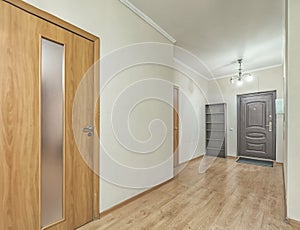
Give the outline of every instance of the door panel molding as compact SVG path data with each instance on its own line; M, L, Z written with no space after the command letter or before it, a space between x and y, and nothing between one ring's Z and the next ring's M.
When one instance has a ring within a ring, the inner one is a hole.
M266 130L267 122L268 121L263 118L253 122L253 123L257 122L257 123L261 122L265 125L261 126L259 124L249 127L249 117L247 116L244 122L246 122L245 127L246 128L254 132L247 134L243 137L242 127L242 123L241 104L242 99L251 101L252 97L258 99L253 102L249 102L248 104L254 104L259 102L263 105L262 111L267 106L264 101L262 97L267 96L272 96L272 112L271 110L272 116L272 132L271 136L273 140L271 144L272 152L272 156L265 159L276 160L276 115L275 108L276 90L271 91L267 91L250 93L245 94L237 95L237 156L250 156L242 153L242 148L241 144L243 139L241 138L246 138L250 139L253 143L252 148L255 144L258 147L260 144L261 150L257 149L253 149L253 152L256 151L256 153L262 157L265 154L262 154L264 149L268 147L266 143L265 148L262 148L260 141L269 135ZM267 119L268 114L265 114L265 118ZM259 156L253 156L253 158L257 158ZM244 111L248 110L248 106Z

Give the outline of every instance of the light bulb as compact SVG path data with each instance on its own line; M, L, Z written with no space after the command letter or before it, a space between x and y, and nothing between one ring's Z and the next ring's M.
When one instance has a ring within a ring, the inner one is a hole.
M238 85L236 86L242 86L243 85L243 81L242 80L238 80L236 84Z
M247 82L249 82L253 81L254 77L250 74L246 77Z

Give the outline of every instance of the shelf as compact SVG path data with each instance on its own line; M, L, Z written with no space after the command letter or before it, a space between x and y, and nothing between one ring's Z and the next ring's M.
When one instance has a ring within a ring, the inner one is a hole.
M216 139L208 138L205 140L210 141L224 141L225 139L226 138L222 139Z
M216 130L208 129L205 131L214 132L225 132L225 130Z
M206 122L206 124L226 124L223 122Z
M223 112L218 112L214 113L206 113L206 115L221 115L225 113Z
M207 148L207 150L221 151L222 151L226 150L222 148L223 149L215 148Z
M225 103L220 103L216 104L207 104L205 108L206 120L205 122L206 126L206 147L207 153L214 156L221 157L226 157L227 153L226 138L226 131L227 127L226 124L227 120L226 115L227 107Z

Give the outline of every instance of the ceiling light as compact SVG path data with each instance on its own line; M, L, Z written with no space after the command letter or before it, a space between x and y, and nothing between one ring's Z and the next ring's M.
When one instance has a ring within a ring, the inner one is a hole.
M243 61L242 59L238 59L237 61L239 65L238 73L239 74L230 78L230 83L233 84L236 82L237 85L240 86L244 83L243 82L244 78L247 82L251 82L254 78L253 77L250 73L243 73L242 70L242 61Z
M247 76L246 77L247 82L250 82L254 80L254 77L250 74Z
M239 80L236 82L237 86L242 86L243 84L243 82L241 78L240 80Z
M233 84L235 83L233 82L235 82L233 77L230 78L230 83Z

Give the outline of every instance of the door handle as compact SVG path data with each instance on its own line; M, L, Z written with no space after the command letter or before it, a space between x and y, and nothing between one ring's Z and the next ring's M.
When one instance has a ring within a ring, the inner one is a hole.
M82 131L85 133L87 133L87 136L90 136L88 137L93 136L94 132L94 127L90 125L86 127L84 127Z
M272 133L272 121L269 121L269 124L265 126L268 127L270 133L271 131Z

